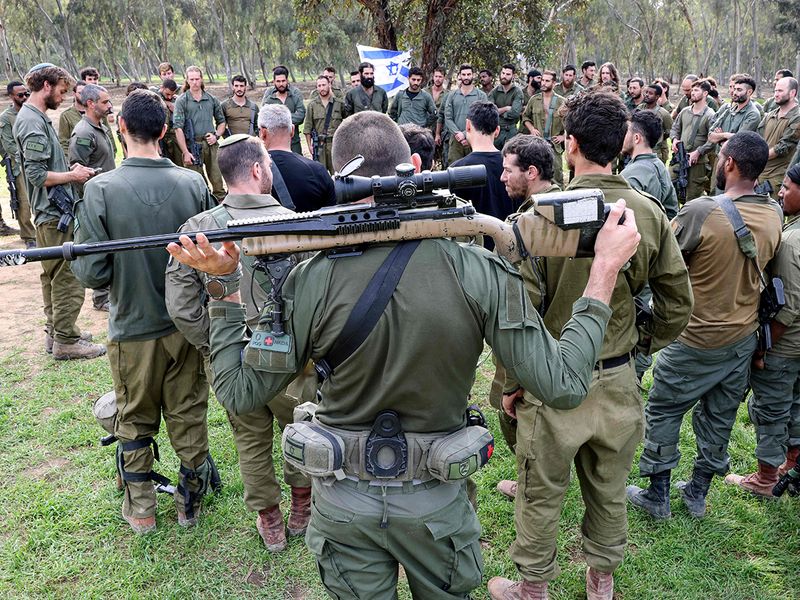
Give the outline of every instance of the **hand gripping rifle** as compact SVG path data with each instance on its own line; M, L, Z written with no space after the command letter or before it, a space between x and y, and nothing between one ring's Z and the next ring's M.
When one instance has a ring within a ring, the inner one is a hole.
M13 219L18 219L18 213L20 205L17 192L17 188L15 178L13 174L11 156L7 154L3 156L2 161L5 169L5 173L8 189L10 196L10 206Z
M688 180L690 167L688 155L683 141L676 141L676 152L674 153L670 162L670 166L677 165L677 177L674 182L678 199L681 205L685 203L687 199Z
M197 166L202 165L202 146L196 141L195 136L194 126L191 118L187 115L185 119L184 134L187 149L188 149L192 156L192 165Z

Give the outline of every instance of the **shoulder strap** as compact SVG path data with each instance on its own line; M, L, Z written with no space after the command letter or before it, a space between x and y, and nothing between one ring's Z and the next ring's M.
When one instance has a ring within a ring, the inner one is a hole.
M333 107L335 99L334 98L330 98L327 106L324 124L323 131L323 136L327 136L330 123L332 116Z
M284 180L275 162L271 160L272 186L276 197L281 205L292 210L296 209Z
M543 134L544 138L549 140L552 136L550 135L552 127L554 113L557 102L557 96L554 92L551 100L547 109L547 114Z
M315 368L322 382L328 378L336 368L351 356L362 344L374 328L385 310L411 257L419 245L421 240L414 240L399 243L395 246L371 279L353 309L335 342L325 357L315 363Z
M252 103L251 108L250 120L249 129L249 135L254 136L256 133L256 125L257 127L256 112L257 108L255 104L256 103Z
M757 262L757 250L754 238L751 232L747 227L742 217L731 198L725 194L721 194L713 197L713 199L722 210L733 227L739 248L746 257L751 260L758 274L763 286L766 287L767 283Z

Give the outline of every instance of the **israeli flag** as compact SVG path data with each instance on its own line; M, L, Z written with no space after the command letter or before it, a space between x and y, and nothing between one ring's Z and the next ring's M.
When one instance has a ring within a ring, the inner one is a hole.
M398 51L366 46L356 45L361 62L371 62L375 68L375 84L379 86L386 91L388 96L392 97L408 87L408 74L411 57L411 51Z

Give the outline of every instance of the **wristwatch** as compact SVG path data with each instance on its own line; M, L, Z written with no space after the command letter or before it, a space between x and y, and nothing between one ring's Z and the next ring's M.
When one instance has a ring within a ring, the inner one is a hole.
M220 300L238 291L242 272L241 265L237 265L237 269L232 273L221 276L210 276L205 283L205 289L210 298L216 300Z

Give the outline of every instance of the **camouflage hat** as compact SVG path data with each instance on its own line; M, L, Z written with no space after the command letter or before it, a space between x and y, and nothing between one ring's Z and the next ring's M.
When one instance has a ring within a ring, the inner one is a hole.
M253 136L246 134L236 134L228 137L224 139L219 142L219 148L224 148L244 140L253 139Z
M96 400L93 406L93 413L98 422L104 430L113 435L115 427L117 414L116 395L113 389Z

